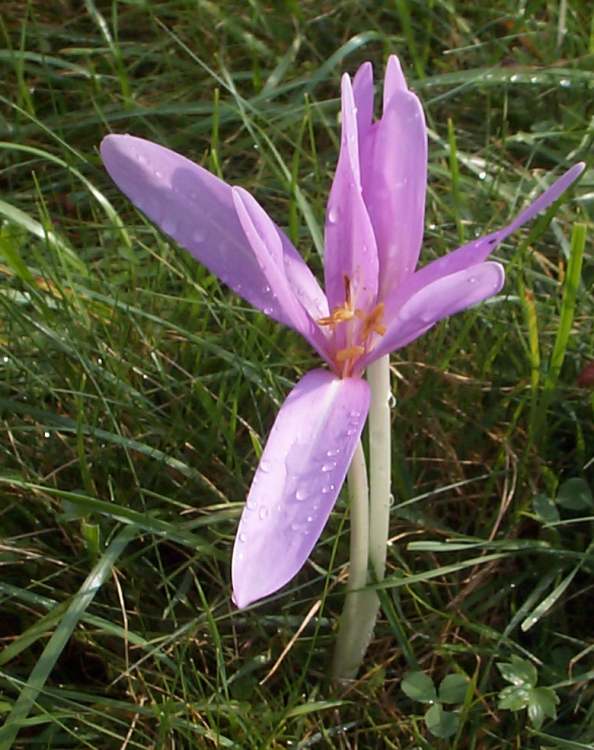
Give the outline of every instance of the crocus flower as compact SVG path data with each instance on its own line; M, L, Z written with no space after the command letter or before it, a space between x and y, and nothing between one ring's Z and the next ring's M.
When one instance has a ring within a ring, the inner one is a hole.
M328 366L308 372L289 394L276 419L255 474L239 526L233 554L232 574L235 603L241 608L279 589L300 570L320 535L338 496L364 425L369 407L369 387L361 376L369 363L415 340L442 319L497 294L505 281L502 265L487 259L491 252L513 232L557 199L584 169L577 163L509 224L415 270L422 244L427 173L427 136L423 110L417 97L408 89L397 58L389 58L384 82L382 116L374 122L374 93L371 63L363 63L353 79L344 74L341 87L342 133L338 163L326 211L324 269L325 293L284 233L246 190L231 186L184 157L157 144L130 135L108 135L101 144L101 156L114 182L142 212L238 294L270 317L295 329L311 344Z

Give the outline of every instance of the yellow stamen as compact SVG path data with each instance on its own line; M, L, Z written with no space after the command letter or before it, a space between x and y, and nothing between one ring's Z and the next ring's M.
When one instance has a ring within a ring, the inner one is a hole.
M370 313L364 316L364 321L362 334L363 338L367 338L372 333L376 333L379 335L384 335L386 331L386 327L383 323L384 303L382 302L377 305Z
M334 326L342 322L348 321L354 317L354 311L345 305L334 308L330 316L318 319L318 324L322 326Z
M365 350L363 346L354 345L340 350L336 353L336 361L340 363L350 359L355 359L359 357L363 354Z

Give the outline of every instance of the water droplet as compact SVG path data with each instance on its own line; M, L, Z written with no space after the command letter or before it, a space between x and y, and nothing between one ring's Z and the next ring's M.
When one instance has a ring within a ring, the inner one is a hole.
M396 405L397 401L395 396L391 391L388 396L387 401L389 408L394 408Z
M331 461L333 462L324 463L322 467L322 472L326 473L336 468L336 462Z
M485 180L487 176L487 174L485 171L481 171L478 175L479 180Z
M476 284L477 282L477 281L476 277L472 276L470 278L469 276L468 283L471 284Z
M262 460L260 463L259 467L261 472L268 473L270 470L270 463L266 460Z
M349 416L350 416L351 419L356 419L360 417L361 415L360 411L354 410L352 411L351 411Z
M307 521L308 523L312 523L314 519L314 517L310 515L311 516L307 516Z
M263 312L267 315L269 315L269 316L273 314L274 310L272 307L268 306L267 306L263 308Z
M264 520L268 517L269 513L269 510L267 506L262 505L259 510L258 515L260 520Z
M265 285L262 290L263 294L268 294L271 292L271 288L269 285Z
M250 497L248 497L246 504L247 509L250 510L254 510L257 508L257 504L256 500Z
M245 533L241 532L238 537L238 538L241 543L245 543L247 540L247 536Z
M48 431L44 431L44 438L49 439L51 437L51 433Z
M539 80L537 76L533 76L530 78L530 82L533 83L538 83Z
M517 74L513 74L510 78L510 82L514 83L519 80L519 76Z
M389 499L389 506L392 507L395 505L395 496L392 494L390 494Z
M333 484L329 484L331 485L324 486L322 489L322 494L328 494L334 490L335 489L335 485Z
M303 501L307 498L309 493L306 491L302 489L298 489L295 494L295 497L297 501Z
M161 179L163 176L163 174L158 170L154 170L154 174L157 179Z
M560 82L560 86L564 88L567 88L571 86L571 81L568 79L561 79Z
M3 361L5 364L9 362L9 358L8 356L4 356L3 359Z
M346 435L350 437L351 436L353 436L356 432L356 430L351 428L350 428L346 430Z
M328 224L332 224L336 223L338 216L337 210L335 208L331 208L328 213Z
M100 357L98 357L97 360L97 364L100 366L104 365L103 364L103 359Z
M330 457L334 457L339 455L341 451L340 452L340 448L335 448L337 449L330 449L326 451L326 456L330 458Z

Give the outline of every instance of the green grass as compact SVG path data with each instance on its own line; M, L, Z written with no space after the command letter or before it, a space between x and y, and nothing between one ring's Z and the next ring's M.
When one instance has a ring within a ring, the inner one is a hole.
M282 398L316 358L299 338L248 307L154 229L116 190L101 167L97 145L106 132L131 132L173 147L256 195L319 272L324 206L338 153L338 77L369 58L380 78L387 54L397 52L426 108L430 134L430 177L424 262L509 219L543 184L547 174L591 155L594 77L593 18L587 3L539 1L480 4L457 2L216 2L184 0L67 3L5 0L0 18L0 652L0 748L325 748L580 749L594 743L592 635L593 507L551 502L569 477L594 484L594 392L577 378L594 356L591 168L565 200L497 251L508 272L504 296L446 322L394 357L394 509L381 620L358 683L340 692L327 682L328 667L344 590L348 544L347 498L341 497L310 562L291 584L265 604L239 614L230 603L230 555L236 524L262 446ZM433 739L421 719L427 707L408 698L399 685L406 669L422 669L437 682L454 671L470 679L457 734L448 740ZM536 730L523 712L498 708L498 694L506 685L495 665L516 655L535 664L539 685L556 688L559 714Z

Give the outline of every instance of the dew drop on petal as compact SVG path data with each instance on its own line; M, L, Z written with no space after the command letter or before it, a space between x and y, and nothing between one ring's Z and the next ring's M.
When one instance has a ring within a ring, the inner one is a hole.
M329 462L322 465L322 472L326 473L331 471L336 468L336 462L331 461L333 462Z
M308 496L308 492L302 489L298 489L295 494L295 497L297 501L304 501Z
M257 502L252 498L248 498L246 504L247 509L250 510L255 510L257 506Z
M238 538L241 543L245 543L247 540L247 536L245 533L241 532L238 537Z
M269 510L267 506L263 505L262 505L259 510L258 515L260 520L264 520L268 517L269 513Z
M270 470L270 464L267 460L262 460L260 463L259 467L261 472L268 473Z
M326 456L330 458L333 457L338 456L340 453L340 448L335 448L337 449L331 449L326 451Z

